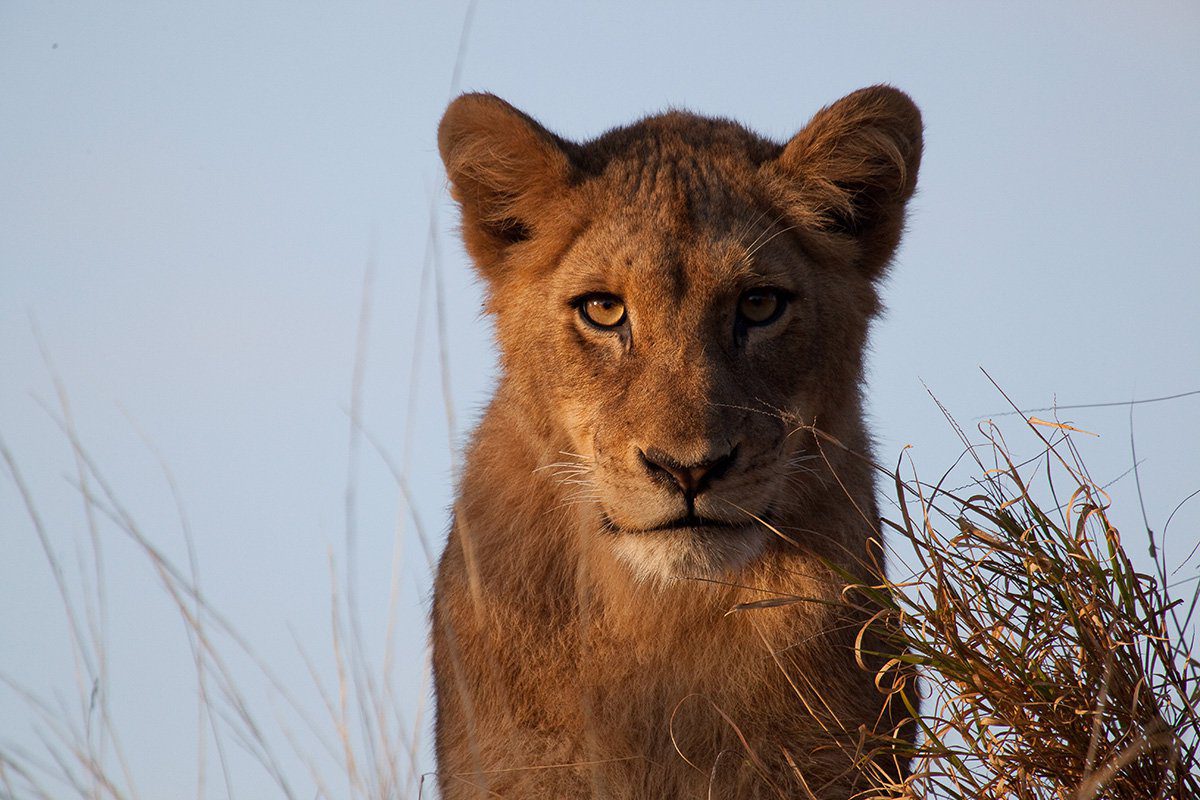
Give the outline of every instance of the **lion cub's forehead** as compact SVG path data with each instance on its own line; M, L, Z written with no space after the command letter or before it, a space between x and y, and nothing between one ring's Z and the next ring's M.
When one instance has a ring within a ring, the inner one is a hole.
M678 304L690 297L700 300L739 291L744 285L754 282L765 265L751 256L753 237L741 234L740 228L727 226L666 224L656 215L639 213L639 208L630 208L623 212L597 217L563 259L558 276L566 290L609 292L625 295L652 296Z
M625 292L636 286L643 292L661 292L664 297L679 299L688 294L714 295L736 291L767 276L774 277L788 260L779 258L779 244L760 250L778 224L778 214L749 195L719 184L714 187L688 189L688 179L679 177L679 170L668 170L669 179L658 178L656 185L644 179L641 192L628 194L625 201L610 204L596 203L590 219L561 262L558 276L570 282L586 284L585 291Z
M591 216L560 265L559 278L573 289L654 295L678 303L689 297L700 299L737 291L771 265L763 264L765 254L753 252L763 233L778 221L758 178L757 168L777 147L731 122L672 112L611 133L585 147L584 159L590 175L584 187Z

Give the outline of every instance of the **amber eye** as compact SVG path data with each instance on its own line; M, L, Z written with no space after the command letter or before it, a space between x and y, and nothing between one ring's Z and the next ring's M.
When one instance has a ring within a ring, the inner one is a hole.
M738 315L742 324L750 326L760 326L768 324L776 320L782 313L786 304L786 298L778 289L752 289L742 294L738 301Z
M579 304L580 313L586 321L599 328L616 328L626 320L626 308L622 300L612 295L591 295L582 299Z

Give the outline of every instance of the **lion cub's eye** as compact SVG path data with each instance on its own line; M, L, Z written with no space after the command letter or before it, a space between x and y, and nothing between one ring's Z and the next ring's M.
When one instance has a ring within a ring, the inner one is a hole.
M579 310L585 320L596 327L608 329L620 326L626 320L626 310L624 302L619 298L612 295L592 295L582 298L579 302Z
M740 323L747 326L763 326L775 321L782 313L786 305L786 297L780 290L767 288L749 290L742 294L738 301L737 309Z

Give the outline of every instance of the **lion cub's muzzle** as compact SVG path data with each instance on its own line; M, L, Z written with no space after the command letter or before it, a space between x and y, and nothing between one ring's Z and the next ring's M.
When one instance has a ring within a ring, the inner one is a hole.
M601 469L598 477L600 505L609 528L635 534L688 529L699 535L706 531L715 534L721 529L743 529L754 524L756 516L764 513L769 492L764 468L771 459L754 459L741 444L727 441L717 448L697 443L672 450L635 443L627 444L622 458L611 451L607 458L601 456Z
M635 445L624 450L624 457L607 460L607 479L601 483L600 509L615 552L641 580L713 576L741 567L763 551L768 535L758 520L769 513L771 491L763 473L765 464L744 447L735 446L715 451L704 446L691 448L692 455L703 451L703 458L687 461L662 449Z

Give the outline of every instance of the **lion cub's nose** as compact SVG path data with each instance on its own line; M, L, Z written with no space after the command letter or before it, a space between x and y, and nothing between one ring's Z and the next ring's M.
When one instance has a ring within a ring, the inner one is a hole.
M700 493L714 480L726 473L734 461L737 451L736 447L730 452L711 460L690 464L686 464L657 449L638 450L642 462L651 475L672 479L684 494L690 497Z

